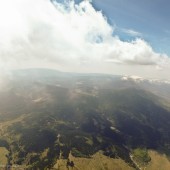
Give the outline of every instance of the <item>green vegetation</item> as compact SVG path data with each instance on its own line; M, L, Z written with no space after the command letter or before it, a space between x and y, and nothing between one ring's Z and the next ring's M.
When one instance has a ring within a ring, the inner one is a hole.
M148 153L147 149L139 148L135 149L134 149L132 153L133 155L133 159L139 163L141 165L145 165L151 161L151 158Z

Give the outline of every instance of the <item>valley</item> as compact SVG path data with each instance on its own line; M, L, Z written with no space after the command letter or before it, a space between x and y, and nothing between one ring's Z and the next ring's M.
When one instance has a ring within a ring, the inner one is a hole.
M122 79L122 76L116 76L100 74L88 74L66 73L53 70L37 69L30 69L26 70L19 70L13 73L13 78L9 80L8 86L6 90L0 92L0 152L3 163L12 166L19 166L29 170L54 169L62 170L67 169L85 169L119 170L125 170L142 169L151 170L157 167L159 169L168 170L169 166L170 146L170 112L168 102L170 102L164 95L160 95L164 89L165 92L170 89L170 85L161 84L153 83L153 85L148 81L136 82L131 79L127 80ZM166 108L163 101L167 102ZM68 159L73 162L68 164Z

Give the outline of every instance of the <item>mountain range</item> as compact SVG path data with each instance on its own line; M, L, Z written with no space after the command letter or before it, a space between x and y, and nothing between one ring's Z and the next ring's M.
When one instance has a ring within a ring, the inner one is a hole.
M3 158L3 165L9 165L15 169L19 168L32 169L59 169L57 170L68 169L100 169L105 170L114 169L144 169L153 170L156 164L155 161L159 156L160 164L156 168L167 170L170 166L169 158L170 152L170 82L162 80L150 80L135 76L124 76L103 74L69 73L46 69L28 69L24 70L15 70L6 78L7 82L5 87L0 90L0 152ZM86 162L86 168L83 168L83 162ZM160 161L164 161L164 166ZM96 162L101 162L101 166Z

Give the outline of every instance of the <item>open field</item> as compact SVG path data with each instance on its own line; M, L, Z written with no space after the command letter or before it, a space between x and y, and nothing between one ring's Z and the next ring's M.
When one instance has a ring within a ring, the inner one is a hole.
M153 151L149 151L149 154L151 158L151 162L149 164L146 168L146 170L169 170L170 168L170 162L166 156L162 154L157 153L159 152Z
M105 156L99 152L98 152L91 158L79 158L73 157L70 153L69 157L69 161L73 161L74 162L74 166L73 168L69 166L67 168L67 161L66 159L62 159L58 160L55 166L54 165L54 169L59 170L94 170L133 170L135 169L131 167L121 159L113 159L106 156Z
M0 166L5 165L6 165L8 160L7 159L6 155L8 155L8 150L4 147L0 147Z

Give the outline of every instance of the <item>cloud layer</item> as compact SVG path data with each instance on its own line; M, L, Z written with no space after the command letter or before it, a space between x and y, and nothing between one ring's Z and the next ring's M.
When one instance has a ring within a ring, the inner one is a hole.
M73 1L67 1L63 4L56 1L44 0L9 0L7 1L0 1L0 68L14 68L37 67L50 67L60 69L81 71L81 69L87 70L90 68L91 71L100 72L102 67L104 72L110 72L107 68L111 69L110 64L117 65L126 65L124 67L136 65L164 67L165 63L169 63L168 55L156 53L147 42L139 38L130 42L121 41L118 36L114 36L114 28L108 23L107 18L103 15L101 11L96 11L89 1L84 1L76 5ZM131 34L137 34L137 32L130 31Z

